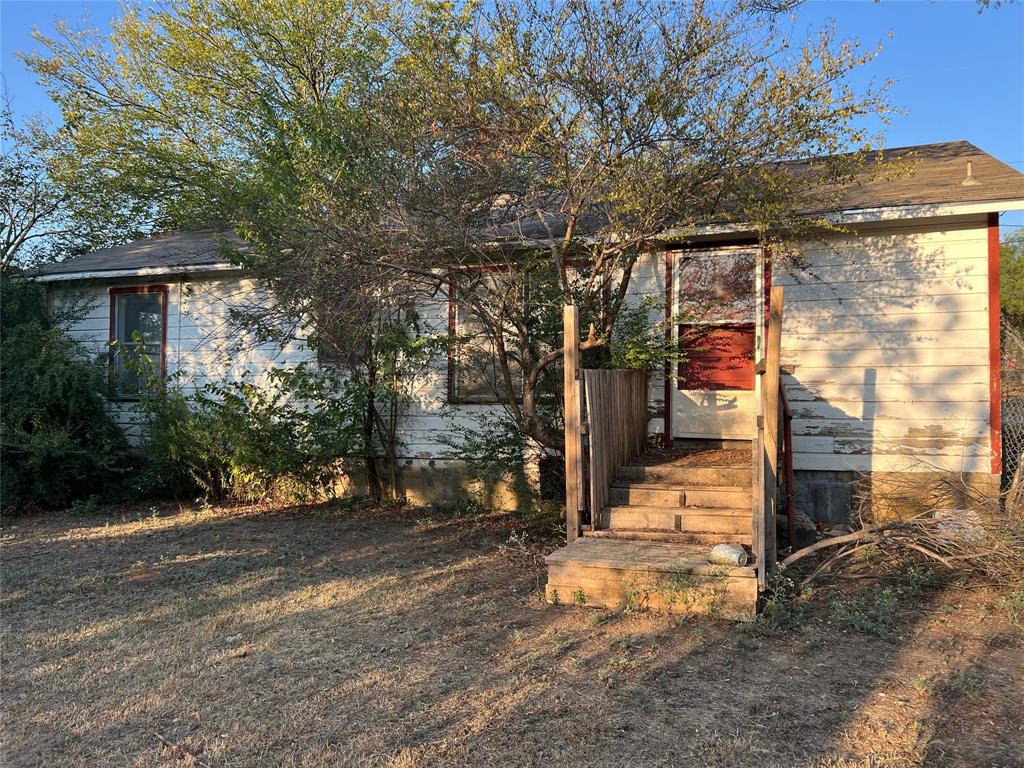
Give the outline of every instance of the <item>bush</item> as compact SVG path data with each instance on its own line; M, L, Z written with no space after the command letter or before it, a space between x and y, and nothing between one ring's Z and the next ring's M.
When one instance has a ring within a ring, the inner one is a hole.
M62 333L58 319L49 318L45 289L30 281L3 274L0 278L2 297L0 330L0 493L5 511L15 511L36 508L59 508L106 489L124 473L127 464L126 447L122 432L107 411L104 395L109 385L105 360L90 359L83 347Z
M147 465L140 478L140 492L156 495L191 496L198 494L211 501L258 501L271 498L307 499L331 495L344 458L362 453L362 436L359 415L363 412L361 391L332 374L312 366L300 365L292 369L272 369L261 386L246 380L225 384L210 384L189 393L179 382L154 383L139 403L147 421L142 449Z

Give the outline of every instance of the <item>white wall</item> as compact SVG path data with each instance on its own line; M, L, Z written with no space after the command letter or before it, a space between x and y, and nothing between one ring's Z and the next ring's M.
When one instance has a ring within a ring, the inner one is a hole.
M959 223L875 226L855 236L831 236L826 243L807 246L807 270L775 271L772 282L786 287L783 338L784 382L794 410L795 460L796 469L901 471L918 470L990 471L987 252L987 235L984 219ZM205 277L201 280L168 283L167 372L182 371L197 381L238 379L245 370L256 380L271 367L311 359L311 352L298 342L281 351L276 345L239 345L228 321L228 308L258 298L252 281L238 277ZM499 413L500 406L447 404L447 357L440 353L428 372L410 384L414 396L402 425L403 457L425 459L452 456L446 437L458 440L482 415ZM108 284L74 290L54 285L51 294L56 302L75 295L93 301L90 311L69 332L90 343L97 354L105 352L109 330ZM636 305L645 295L664 300L664 253L652 253L641 258L633 273L629 301ZM448 304L441 298L423 304L420 317L425 333L447 333ZM651 432L662 432L663 376L657 371L650 381ZM132 407L115 403L121 421L134 433Z
M256 344L238 334L230 324L230 309L269 300L257 291L254 281L236 276L204 276L199 280L149 281L153 285L169 285L165 354L168 375L181 373L180 384L188 390L211 381L230 382L243 378L260 384L272 367L285 367L316 358L302 342L295 342L282 349L275 343ZM400 430L402 458L444 458L454 453L444 436L457 436L469 429L476 429L478 416L499 411L498 405L447 405L447 356L440 353L425 373L410 384L411 397ZM109 283L80 286L51 285L51 300L56 307L65 302L85 303L89 309L68 331L70 336L84 342L92 354L105 355L108 348L110 317ZM419 312L424 334L448 334L448 309L445 299L425 303ZM133 441L139 434L139 414L132 402L111 402L112 411ZM143 285L119 280L117 286Z
M776 272L773 283L785 287L782 359L785 386L794 411L794 448L796 469L818 470L990 472L987 232L984 219L963 222L866 228L857 235L834 236L806 248L807 269Z
M774 270L773 283L786 287L782 347L783 380L794 411L795 468L809 470L991 472L989 392L988 270L987 221L982 217L972 219L899 222L860 228L859 232L828 236L820 242L806 244L800 268ZM665 300L665 258L663 252L642 257L634 272L630 293L634 303L647 296ZM659 371L650 378L651 413L663 413L663 376ZM651 418L650 432L663 433L663 418Z
M300 343L291 344L283 350L274 344L253 345L233 332L228 325L229 307L260 299L252 280L231 276L191 281L186 280L162 281L151 280L146 283L117 282L118 287L147 284L168 286L168 300L165 356L168 375L182 373L180 381L184 389L192 389L211 380L238 381L247 370L250 379L258 382L271 366L292 364L311 358L311 353ZM110 283L68 287L56 284L51 287L51 300L55 308L69 301L89 307L84 315L68 329L69 335L84 343L93 355L105 355L108 348L110 320ZM127 402L111 402L111 408L130 437L137 438L139 417L136 406Z

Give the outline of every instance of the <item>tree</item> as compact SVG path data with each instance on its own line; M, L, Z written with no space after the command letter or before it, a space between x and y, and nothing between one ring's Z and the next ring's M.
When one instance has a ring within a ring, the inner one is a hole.
M151 215L153 204L137 196L129 197L119 193L117 182L106 178L103 172L80 163L71 131L66 127L55 129L39 118L33 118L18 126L6 95L0 107L0 139L3 149L0 165L0 218L3 224L0 239L0 272L10 273L12 269L65 258L133 237L143 236L149 230L144 223Z
M1004 314L1019 330L1024 331L1024 230L1017 230L1006 237L1002 242L1000 248L1000 293L1001 307Z
M3 218L3 232L0 244L0 272L7 273L16 261L31 261L40 240L64 235L69 232L69 224L61 217L64 195L53 182L48 171L47 162L53 147L53 138L38 121L25 128L18 128L15 124L9 101L5 98L0 111L0 139L3 145L2 159L0 163L0 212Z
M364 323L367 303L376 309L425 295L444 298L452 287L480 321L496 355L498 395L521 432L544 447L561 448L556 370L561 354L557 324L562 302L577 302L589 334L582 347L607 358L637 259L672 233L684 239L703 221L748 222L782 257L785 243L824 221L805 212L827 210L830 195L869 170L873 141L856 125L860 116L887 114L882 89L852 90L846 76L872 55L828 28L793 47L786 13L798 4L744 0L721 6L700 2L652 4L620 0L536 0L454 4L421 0L396 5L335 0L170 0L154 10L130 10L114 27L109 48L65 27L55 39L41 38L50 55L27 58L64 111L83 162L106 168L121 187L186 221L227 223L249 241L251 250L236 257L274 290L278 306L257 322L282 328ZM785 162L823 154L831 159L795 165Z

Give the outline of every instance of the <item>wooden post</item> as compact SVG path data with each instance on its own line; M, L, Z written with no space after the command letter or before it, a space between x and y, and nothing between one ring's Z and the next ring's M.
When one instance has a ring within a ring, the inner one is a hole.
M582 481L582 451L580 382L578 373L579 349L578 309L573 305L565 305L563 309L563 331L564 335L563 362L564 380L565 484L567 543L571 543L579 536Z
M764 479L765 518L764 541L766 567L774 564L776 557L776 515L778 503L778 449L779 445L780 385L781 338L784 294L782 286L773 286L770 291L769 315L766 333L764 389L763 393L764 411L764 443L763 447L765 464Z

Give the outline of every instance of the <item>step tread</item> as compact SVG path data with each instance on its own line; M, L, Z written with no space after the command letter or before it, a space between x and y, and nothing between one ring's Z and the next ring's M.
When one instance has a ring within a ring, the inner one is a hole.
M707 545L594 537L583 537L549 555L545 560L548 565L565 565L622 570L752 578L756 576L756 568L751 565L742 567L714 565L708 562L707 557L711 547Z
M613 529L600 529L596 531L585 531L582 536L600 538L610 538L628 540L646 540L688 544L710 547L720 543L733 543L741 545L745 543L744 536L731 533L697 532L684 532L673 529L649 528L615 528Z
M703 464L674 464L670 463L648 464L631 462L620 466L627 468L632 468L650 470L666 469L675 470L724 470L751 469L751 463L733 464L717 464L713 463Z
M617 505L609 505L603 508L602 513L612 514L617 511L636 513L673 515L678 514L691 517L710 515L728 517L752 517L752 508L726 507L686 506L662 506L623 504Z
M609 487L627 490L632 489L680 491L693 490L703 492L718 492L727 493L731 492L748 493L753 489L750 485L705 485L668 481L632 480L626 479L620 480L616 478Z

